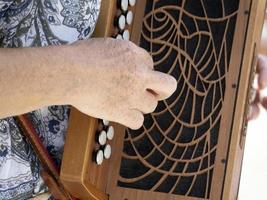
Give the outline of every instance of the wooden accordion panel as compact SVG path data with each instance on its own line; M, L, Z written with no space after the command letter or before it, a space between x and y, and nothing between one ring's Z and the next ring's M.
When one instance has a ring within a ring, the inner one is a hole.
M215 161L219 145L219 135L222 117L222 109L224 102L231 53L238 9L238 1L223 4L219 1L147 1L139 45L146 49L153 56L156 70L172 74L178 81L178 88L173 96L165 101L160 102L155 112L150 115L146 115L143 127L137 131L126 130L126 132L118 182L118 187L132 188L170 194L209 198L215 167Z
M153 57L156 70L171 74L178 80L178 87L174 95L165 101L160 102L155 112L145 116L145 121L143 127L136 131L126 129L123 144L122 152L117 152L112 163L113 168L109 185L110 198L115 200L126 199L130 200L150 198L154 199L236 199L238 189L246 125L247 108L249 97L249 88L253 75L257 51L257 43L260 37L265 5L264 1L190 0L179 0L175 1L167 0L148 0L146 1L139 1L138 8L142 8L144 12L135 17L132 35L132 40L148 51Z
M70 126L65 147L61 177L67 188L71 190L74 195L84 199L139 200L147 199L160 200L168 200L181 199L185 200L206 199L216 200L220 199L231 200L237 198L247 122L246 121L250 96L250 86L252 82L256 63L257 51L264 17L266 0L136 0L136 5L128 8L133 12L133 25L125 25L130 34L130 40L147 50L153 57L155 64L155 69L172 75L178 80L178 87L175 93L167 100L160 102L155 112L145 116L145 121L142 128L136 131L127 129L120 125L115 125L115 138L112 142L113 154L110 161L105 161L103 166L97 166L94 162L92 157L95 146L94 141L97 128L97 120L86 116L73 109L70 118ZM95 35L101 37L123 35L124 31L117 28L118 14L127 15L118 8L120 0L102 0L101 13ZM90 195L77 195L81 191L89 191Z

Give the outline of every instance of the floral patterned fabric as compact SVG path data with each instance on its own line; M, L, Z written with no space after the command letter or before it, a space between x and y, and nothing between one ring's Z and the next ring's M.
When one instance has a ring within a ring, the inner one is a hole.
M14 48L19 47L27 47L69 44L78 40L86 39L90 37L94 29L99 12L101 0L0 0L0 48L10 47ZM20 132L14 118L0 119L0 200L17 199L27 199L47 189L43 183L40 173L40 164L36 156L30 146ZM58 165L60 164L64 143L65 135L68 123L69 110L68 106L52 106L47 108L43 108L29 113L29 116L33 123L42 141Z

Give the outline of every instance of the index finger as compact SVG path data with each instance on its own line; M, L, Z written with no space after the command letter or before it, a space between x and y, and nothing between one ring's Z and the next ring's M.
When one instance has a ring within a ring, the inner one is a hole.
M158 100L162 100L166 99L172 95L176 89L177 87L177 82L175 78L170 75L161 72L155 71L151 71L148 77L147 81L146 90L151 90L155 93Z

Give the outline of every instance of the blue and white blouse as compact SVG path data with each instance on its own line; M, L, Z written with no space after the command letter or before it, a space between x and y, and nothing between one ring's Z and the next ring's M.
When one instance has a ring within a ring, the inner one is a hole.
M94 29L99 12L101 0L0 0L0 48L10 47L14 48L19 47L28 47L69 44L78 40L86 39L90 37ZM22 136L13 118L0 119L0 200L5 200L28 199L34 195L46 190L40 175L40 164L32 149ZM60 164L64 143L65 135L68 123L69 109L67 106L51 106L51 107L33 111L29 115L41 139L58 165Z

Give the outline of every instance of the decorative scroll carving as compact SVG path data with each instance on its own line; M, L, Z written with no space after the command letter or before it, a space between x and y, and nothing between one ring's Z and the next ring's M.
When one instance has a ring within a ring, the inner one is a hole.
M146 115L143 127L136 131L126 129L123 153L118 183L119 187L133 188L158 192L205 198L209 198L217 146L221 115L229 64L239 2L238 0L147 0L140 42L140 46L146 49L153 57L155 64L155 69L172 75L178 80L178 88L174 95L166 101L160 102L155 112L150 115Z

